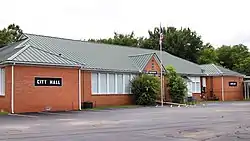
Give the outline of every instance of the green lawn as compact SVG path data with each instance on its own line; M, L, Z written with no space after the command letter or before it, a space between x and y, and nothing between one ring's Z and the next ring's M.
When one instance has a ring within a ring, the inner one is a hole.
M112 106L98 107L93 108L89 109L82 109L85 110L99 110L112 109L119 109L128 108L132 108L141 107L138 105L123 105L119 106Z
M0 112L0 115L7 115L9 113L7 112Z

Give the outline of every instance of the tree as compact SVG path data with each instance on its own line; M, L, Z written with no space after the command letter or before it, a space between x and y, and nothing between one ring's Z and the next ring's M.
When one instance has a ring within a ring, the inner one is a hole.
M204 45L202 50L199 53L198 64L209 64L214 63L212 64L217 64L218 60L218 58L215 48L210 44L208 43Z
M156 102L157 97L159 97L160 87L160 81L157 77L145 74L143 74L137 77L132 80L131 85L131 90L135 97L135 103L138 105L154 105Z
M115 32L113 38L103 39L90 39L87 41L100 43L111 44L116 45L127 46L131 46L136 47L141 43L139 42L143 39L141 38L139 38L135 37L134 31L129 34L120 34Z
M238 68L236 68L240 65L236 65L243 61L250 56L248 49L245 45L240 44L238 45L230 46L226 46L224 45L216 50L218 56L219 64L222 65L222 66L232 70L238 70Z
M164 26L162 29L164 36L163 40L163 44L162 46L164 51L168 52L174 55L187 60L197 63L198 61L199 56L199 52L202 48L203 47L203 43L201 39L201 36L197 35L197 33L189 28L184 28L178 29L174 27L168 27L166 30ZM142 48L146 48L159 50L159 41L160 29L156 26L153 31L148 30L149 35L149 38L146 38L142 43Z
M240 62L239 61L236 65L235 63L235 70L238 72L242 73L246 75L250 75L250 68L249 70L250 66L250 57L248 57L246 58Z
M175 67L169 66L166 67L167 72L166 76L167 78L168 84L167 82L167 87L169 87L170 93L170 95L172 102L180 103L184 102L184 99L187 94L187 86L184 80L181 76L177 74L174 68Z
M0 30L0 47L2 47L8 44L18 41L20 37L23 33L23 32L18 25L12 24L11 24L6 28L5 28L2 30Z

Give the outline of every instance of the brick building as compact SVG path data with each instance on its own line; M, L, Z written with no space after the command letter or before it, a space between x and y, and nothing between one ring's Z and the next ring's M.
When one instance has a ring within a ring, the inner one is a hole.
M209 64L205 65L201 65L201 67L206 75L205 79L207 80L202 82L206 84L203 92L205 95L207 100L213 100L217 99L222 101L235 100L243 100L244 80L243 81L244 75L241 74L222 67L212 64Z
M160 51L154 50L103 44L98 44L68 39L30 34L24 34L18 42L9 45L0 49L0 109L13 113L30 112L36 112L48 110L54 111L59 110L76 110L81 109L82 102L89 101L93 102L94 106L123 105L132 104L133 100L133 96L130 91L130 81L137 75L141 73L150 73L158 76L160 72L160 61L158 57ZM163 66L173 65L178 73L187 78L188 88L190 96L196 95L200 95L201 91L201 77L205 75L199 65L193 63L177 57L163 51Z

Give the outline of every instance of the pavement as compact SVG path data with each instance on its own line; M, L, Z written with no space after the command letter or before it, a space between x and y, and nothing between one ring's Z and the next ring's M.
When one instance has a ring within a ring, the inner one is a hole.
M58 112L54 113L37 113L0 116L0 140L17 141L85 141L250 141L250 102L227 102L225 103L209 103L205 105L200 105L189 107L171 107L167 106L161 107L145 107L125 109L107 110L85 111Z

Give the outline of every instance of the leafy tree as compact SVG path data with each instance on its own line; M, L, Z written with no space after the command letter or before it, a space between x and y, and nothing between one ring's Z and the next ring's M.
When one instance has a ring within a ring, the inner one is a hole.
M2 47L10 43L12 43L18 41L19 37L23 34L23 32L18 25L12 24L11 23L8 27L1 30L0 31L0 47Z
M181 76L177 74L174 68L175 67L169 66L167 66L166 69L168 73L166 74L167 80L168 82L167 87L169 87L170 93L170 95L172 102L180 103L184 102L184 99L187 94L187 86L184 80Z
M113 38L103 39L90 39L87 41L101 43L110 44L119 45L126 46L130 46L137 47L142 39L143 38L139 38L135 37L134 31L129 34L120 34L115 32Z
M235 65L234 69L235 67L235 71L242 73L246 75L250 75L250 68L249 70L250 66L250 57L248 57L246 58L240 62L239 62L236 64Z
M218 60L218 58L215 48L210 44L208 43L204 45L202 50L199 53L198 64L210 64L212 63L217 64Z
M164 35L162 47L163 47L163 50L181 58L197 63L198 61L199 56L199 52L202 48L203 47L203 43L201 39L201 36L197 35L197 33L188 28L184 28L178 29L174 27L168 27L166 30L163 26L162 30ZM146 48L159 50L159 41L160 29L156 26L153 31L148 31L149 35L149 38L146 38L142 43L142 48Z
M160 87L160 79L154 76L149 75L145 74L143 74L137 77L132 80L131 85L131 90L134 95L135 95L135 103L138 105L154 105L156 102L157 97L159 97Z
M237 45L231 46L226 46L224 45L216 50L218 56L219 64L229 69L234 70L238 70L237 66L240 66L236 64L240 64L239 63L245 60L245 58L249 57L250 55L247 47L241 44Z

